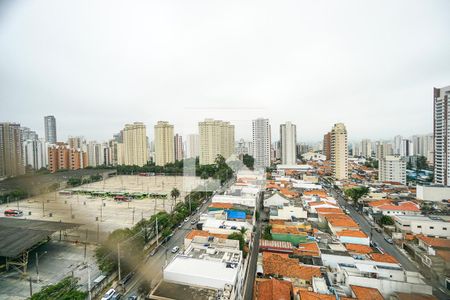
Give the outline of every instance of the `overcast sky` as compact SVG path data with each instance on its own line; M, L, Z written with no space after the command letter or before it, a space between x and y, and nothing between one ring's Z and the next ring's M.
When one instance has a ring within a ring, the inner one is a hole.
M68 135L83 135L90 140L105 141L129 122L140 121L146 122L148 135L153 137L153 125L159 120L167 120L175 125L175 131L184 135L198 132L197 122L207 117L228 120L236 125L236 138L251 138L251 120L257 117L270 118L274 138L278 139L280 122L291 121L297 124L299 141L317 141L338 121L346 124L350 140L362 138L390 138L397 134L408 135L432 132L432 88L450 85L450 0L360 1L299 1L195 1L191 0L127 1L69 0L0 1L0 121L15 121L36 130L43 136L43 115L54 114L57 120L58 140L65 140Z

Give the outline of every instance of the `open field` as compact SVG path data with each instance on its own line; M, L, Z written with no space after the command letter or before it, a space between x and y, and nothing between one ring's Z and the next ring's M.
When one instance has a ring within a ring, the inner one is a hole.
M180 192L180 196L176 201L181 201L192 189L202 184L203 180L196 177L156 176L145 177L139 176L124 175L106 179L102 181L83 185L72 190L84 190L108 192L117 192L167 194L167 199L144 198L140 199L134 199L129 202L116 201L110 197L96 197L81 194L71 195L62 195L57 192L48 193L18 201L0 205L0 213L3 214L4 210L10 208L18 208L24 212L23 218L54 221L71 222L83 224L78 230L70 232L63 236L63 240L98 242L103 240L112 231L119 228L130 227L137 223L142 218L148 218L160 211L170 211L175 203L170 197L170 193L173 188L177 188Z

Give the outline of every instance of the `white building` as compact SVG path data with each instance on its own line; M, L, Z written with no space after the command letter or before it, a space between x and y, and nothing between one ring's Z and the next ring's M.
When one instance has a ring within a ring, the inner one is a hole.
M450 199L450 187L439 185L417 185L416 188L416 195L417 199L427 201L441 202Z
M200 244L193 241L187 250L182 254L177 255L165 268L163 272L163 276L164 280L180 284L223 290L229 292L228 299L236 299L240 295L244 277L242 251L227 247L223 247L216 244L213 246L205 246L209 243Z
M379 181L385 181L398 182L402 184L406 184L406 160L402 157L398 155L393 155L391 156L386 156L379 161Z
M334 178L338 180L348 179L348 155L347 132L344 123L338 123L333 126L331 133L331 161L333 173Z
M400 231L406 233L413 233L414 235L421 234L428 236L440 238L450 238L450 223L442 218L438 216L417 216L399 215L394 217L395 227Z
M296 132L296 125L289 122L280 125L280 136L281 156L281 160L282 164L296 164L296 145L297 141Z
M450 86L434 89L434 134L434 183L450 186L450 152L448 151L449 147L448 141L450 137L449 130L449 116L448 112L450 108L450 103L449 99L450 93Z
M256 168L257 167L269 167L271 162L271 128L269 123L269 119L258 118L258 119L252 121L253 150L253 156L255 160L254 164Z
M23 162L25 167L30 167L35 170L39 170L40 168L47 167L48 157L48 153L47 149L48 145L45 141L37 139L32 139L34 140L29 139L24 141L22 145L23 149Z
M256 206L256 197L250 196L244 196L224 195L214 195L212 198L212 203L227 203L252 207L252 208Z
M372 145L370 139L363 139L361 142L361 146L360 148L362 157L368 158L372 156Z
M312 152L308 152L301 155L303 160L310 161L325 161L326 159L326 155L320 154L322 153Z
M200 148L199 135L197 134L188 134L187 137L185 144L185 157L188 158L194 158L199 156L199 146Z

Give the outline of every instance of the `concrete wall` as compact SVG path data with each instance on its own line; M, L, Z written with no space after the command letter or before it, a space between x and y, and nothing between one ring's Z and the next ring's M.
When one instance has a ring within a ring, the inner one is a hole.
M440 202L444 199L450 199L450 187L436 186L423 186L417 185L416 190L416 195L417 199L421 200L432 201Z

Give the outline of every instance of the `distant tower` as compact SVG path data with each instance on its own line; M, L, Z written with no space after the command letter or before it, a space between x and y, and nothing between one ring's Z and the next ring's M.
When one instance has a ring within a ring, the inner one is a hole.
M55 117L50 115L51 116L46 116L44 117L45 137L45 141L51 144L56 144L57 142L57 136L56 121Z
M437 184L441 184L446 186L450 186L450 174L448 171L450 167L450 156L448 138L449 140L449 113L450 105L449 107L450 86L439 89L434 87L434 123L433 121L434 129L434 182Z
M253 139L253 153L250 154L254 157L254 163L255 167L270 167L271 159L271 128L269 123L269 119L258 118L252 122Z
M163 166L169 163L175 163L174 151L175 153L174 142L174 126L165 121L158 121L154 128L154 133L155 155L155 164L159 166Z
M336 180L342 180L348 178L348 153L347 136L347 132L344 123L338 123L333 126L331 133L331 158L333 174Z
M183 146L183 141L182 136L177 133L174 137L174 157L176 161L180 161L183 160L184 155Z
M280 134L281 156L282 164L292 165L296 165L296 125L289 122L280 125Z

